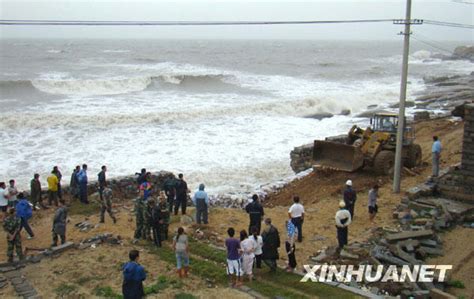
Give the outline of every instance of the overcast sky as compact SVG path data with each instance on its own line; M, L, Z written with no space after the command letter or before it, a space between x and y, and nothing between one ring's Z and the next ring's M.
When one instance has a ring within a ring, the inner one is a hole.
M82 0L84 1L66 0L48 1L0 0L0 19L61 20L81 20L114 21L118 20L137 21L218 21L325 20L404 18L406 0L383 1L379 0L366 1L344 0L309 1L303 2L281 1L161 1L157 0L145 2L132 0L112 1ZM403 26L385 23L365 24L251 26L231 26L201 27L197 26L173 27L83 27L61 26L0 26L0 38L166 38L187 39L222 38L243 39L342 39L377 40L396 40L400 38L397 33L403 30ZM413 0L412 18L425 19L470 24L474 24L474 5L472 0L444 1ZM427 24L413 27L412 31L417 34L421 34L428 39L439 40L453 40L474 41L474 30L435 26Z

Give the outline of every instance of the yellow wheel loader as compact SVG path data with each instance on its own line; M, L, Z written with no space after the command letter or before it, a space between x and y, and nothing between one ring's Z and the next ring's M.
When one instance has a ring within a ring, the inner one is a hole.
M323 140L315 140L313 151L313 164L349 172L353 172L364 167L373 167L376 173L386 175L392 173L395 159L396 136L398 124L398 115L390 113L378 113L373 115L370 121L371 126L364 130L356 125L351 128L348 134L342 142ZM408 168L412 168L421 164L422 158L421 146L414 143L414 132L411 127L406 127L403 138L402 157L403 165Z

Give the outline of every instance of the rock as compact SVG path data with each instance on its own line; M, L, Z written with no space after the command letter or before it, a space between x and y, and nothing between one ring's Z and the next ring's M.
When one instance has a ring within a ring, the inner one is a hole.
M415 112L414 117L414 121L426 120L430 119L430 113L427 111L417 111L419 112Z
M389 242L392 242L400 240L415 238L419 238L428 237L433 235L433 231L431 230L421 230L417 231L405 231L398 233L388 235L386 238Z
M325 112L321 112L321 113L312 114L312 115L305 116L305 118L311 118L319 120L321 120L325 118L330 118L334 116L334 114Z
M182 215L180 218L180 223L182 223L184 225L191 225L193 223L193 219L190 216L186 215Z
M341 115L346 116L351 114L351 110L349 109L344 109L338 114Z
M405 105L406 108L415 107L415 102L413 101L407 101L406 100ZM399 108L399 103L396 103L389 106L391 108Z
M459 46L455 48L455 49L452 56L453 59L466 59L472 61L474 61L474 46Z
M431 288L429 294L431 299L456 299L457 297L442 291L436 288L433 288L432 290Z

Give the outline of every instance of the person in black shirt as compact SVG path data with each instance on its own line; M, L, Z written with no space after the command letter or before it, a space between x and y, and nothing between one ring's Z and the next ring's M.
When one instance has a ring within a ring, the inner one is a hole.
M182 214L185 215L186 213L188 189L186 181L184 181L182 172L178 176L179 178L177 182L175 187L176 193L176 201L175 206L174 213L176 216L181 205Z
M257 194L252 195L252 202L248 204L245 208L246 212L248 213L250 218L249 230L250 232L252 227L256 227L257 229L257 234L260 234L261 228L261 222L264 215L264 210L261 204L259 203Z

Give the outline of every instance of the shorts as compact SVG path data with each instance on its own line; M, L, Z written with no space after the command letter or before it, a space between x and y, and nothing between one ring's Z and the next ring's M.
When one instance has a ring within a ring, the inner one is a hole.
M242 275L241 260L239 259L235 260L231 260L227 259L227 274L230 275L234 275L234 274L239 277Z
M4 205L6 206L0 206L0 211L4 212L5 214L7 211L8 205Z
M369 206L368 209L369 214L374 214L378 212L378 206L376 205L374 206Z

